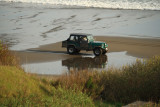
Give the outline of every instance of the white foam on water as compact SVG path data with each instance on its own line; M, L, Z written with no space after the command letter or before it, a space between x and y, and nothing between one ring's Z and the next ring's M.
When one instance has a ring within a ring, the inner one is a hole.
M80 8L72 9L46 8L45 6L33 7L29 8L22 5L26 3L4 3L4 4L0 2L0 38L2 41L6 41L10 44L10 50L23 50L31 48L37 48L38 46L47 44L54 43L68 39L70 33L89 33L95 36L116 36L146 38L160 38L160 11L142 10L135 10L103 9L92 8L78 9ZM28 4L29 7L32 4Z
M69 6L77 6L88 7L103 8L107 8L118 9L116 8L123 9L141 9L156 10L160 10L160 1L158 0L0 0L0 1L15 2L29 3L46 4L58 5L63 7L64 8L68 7Z

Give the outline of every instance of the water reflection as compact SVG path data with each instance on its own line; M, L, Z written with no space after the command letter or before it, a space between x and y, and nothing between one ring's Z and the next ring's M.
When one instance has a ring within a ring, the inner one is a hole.
M91 55L81 55L83 56L78 55L73 57L71 56L65 58L70 58L65 60L61 58L59 60L55 61L46 62L34 63L27 63L22 65L23 69L24 67L25 72L36 73L36 74L51 75L60 75L66 73L67 73L71 70L74 69L75 71L82 70L86 69L99 71L104 70L106 70L111 67L119 68L127 64L131 64L135 62L137 58L132 56L128 56L126 51L122 52L117 52L107 53L107 56L95 57Z
M66 66L68 69L69 70L75 69L80 70L88 69L101 68L105 68L107 64L107 62L108 60L106 55L102 55L104 56L95 57L91 58L93 57L80 57L72 58L64 60L62 60L62 66Z

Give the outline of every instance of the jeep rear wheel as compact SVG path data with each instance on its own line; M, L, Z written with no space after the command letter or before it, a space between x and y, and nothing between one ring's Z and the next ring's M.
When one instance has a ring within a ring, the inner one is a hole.
M75 47L74 46L70 46L67 48L67 52L70 54L74 54L75 52Z
M93 51L95 55L96 56L100 56L102 53L102 49L100 48L95 48Z

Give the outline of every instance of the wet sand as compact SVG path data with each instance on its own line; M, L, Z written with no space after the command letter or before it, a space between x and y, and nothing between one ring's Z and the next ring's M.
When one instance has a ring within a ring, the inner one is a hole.
M96 41L102 41L106 42L109 46L109 53L112 52L116 52L127 51L127 55L136 57L141 58L149 58L155 55L160 55L160 39L156 39L152 38L153 39L143 38L139 38L121 37L116 37L104 36L106 37L100 36L96 36L94 37ZM46 45L43 45L38 48L34 48L23 51L16 51L15 53L20 59L20 63L22 64L35 63L42 62L46 62L62 60L74 57L82 56L83 55L87 56L88 55L93 55L93 52L91 51L87 52L85 51L81 51L80 54L76 55L68 55L66 49L61 47L61 42L59 42L55 43Z
M109 46L109 52L114 52L127 51L127 53L128 55L140 58L149 58L155 55L160 55L160 39L156 39L152 38L153 39L145 38L147 39L143 38L137 38L121 37L96 37L96 40L107 42Z
M160 11L142 10L131 10L111 9L89 8L74 8L76 9L68 8L50 8L43 6L31 6L34 4L27 4L27 6L22 3L0 3L0 27L1 25L0 32L0 39L10 45L10 50L25 50L31 48L35 48L41 45L49 44L58 42L64 40L68 37L70 33L90 33L94 35L101 36L114 36L137 37L141 38L142 37L146 37L150 38L155 37L160 38ZM56 14L60 12L62 14Z

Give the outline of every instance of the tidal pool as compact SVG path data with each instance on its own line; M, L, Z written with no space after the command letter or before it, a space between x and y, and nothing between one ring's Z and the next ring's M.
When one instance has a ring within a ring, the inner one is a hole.
M36 74L49 75L60 75L65 73L69 73L70 70L77 70L75 71L82 70L98 70L96 71L106 70L110 67L120 68L121 67L127 64L131 64L135 62L137 58L138 57L129 56L126 51L122 52L115 52L109 53L105 55L100 57L96 57L93 55L88 55L86 56L84 55L76 57L63 60L54 61L48 62L35 63L27 64L23 64L22 67L24 68L25 72L36 73Z

